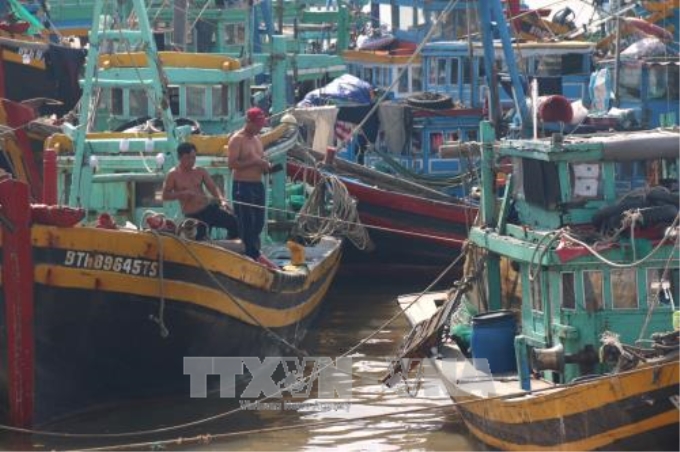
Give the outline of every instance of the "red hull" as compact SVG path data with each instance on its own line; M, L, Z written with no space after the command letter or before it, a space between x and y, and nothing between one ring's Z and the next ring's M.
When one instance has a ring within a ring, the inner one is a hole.
M477 207L460 201L454 202L447 202L382 188L373 184L350 176L337 175L344 184L351 196L358 201L357 206L360 219L369 230L369 234L377 246L373 253L364 256L367 261L377 260L410 265L446 265L456 258L467 236L467 232L477 213ZM288 162L288 175L298 180L316 181L319 177L319 170Z

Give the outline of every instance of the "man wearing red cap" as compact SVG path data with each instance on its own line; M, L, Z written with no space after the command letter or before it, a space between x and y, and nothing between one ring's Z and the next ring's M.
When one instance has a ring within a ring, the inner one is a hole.
M265 187L262 180L264 174L270 173L271 163L265 158L263 145L259 137L259 132L267 123L267 117L261 109L255 107L246 111L246 121L245 126L230 138L228 146L228 163L233 175L233 185L232 194L234 203L235 213L238 219L240 235L245 247L245 254L264 266L275 268L279 268L260 252L260 235L264 227L265 217Z

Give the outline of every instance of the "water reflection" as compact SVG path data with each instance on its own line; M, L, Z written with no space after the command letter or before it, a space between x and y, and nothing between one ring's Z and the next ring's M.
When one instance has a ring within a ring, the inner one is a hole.
M80 440L72 438L35 438L34 447L50 449L101 447L109 448L114 445L137 443L132 449L148 449L160 446L172 450L312 450L333 449L354 450L473 450L483 447L470 437L453 407L443 408L451 403L429 363L425 361L417 388L415 380L408 386L400 385L395 389L388 389L378 381L387 371L389 359L410 327L402 315L351 353L352 390L350 399L322 399L315 394L303 401L306 409L243 410L225 417L178 431L172 430L157 435L131 438L111 438ZM309 332L302 346L312 356L338 357L375 331L399 311L394 298L399 294L419 291L428 285L429 279L406 278L378 280L373 277L360 277L345 274L339 277L332 287L314 329ZM215 396L204 399L166 399L140 405L129 405L54 426L63 431L97 433L135 431L166 427L238 409L236 402ZM161 443L172 438L173 443Z

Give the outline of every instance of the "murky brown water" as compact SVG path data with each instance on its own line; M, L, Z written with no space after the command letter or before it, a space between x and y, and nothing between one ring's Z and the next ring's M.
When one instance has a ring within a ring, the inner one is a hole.
M33 446L38 448L61 449L100 447L108 449L115 445L135 444L131 449L208 450L307 450L330 449L356 450L478 450L484 447L470 436L452 407L443 407L451 403L436 377L433 368L426 363L421 383L421 390L415 398L406 393L403 386L395 390L384 387L379 381L403 336L410 329L405 318L402 315L351 354L353 376L351 398L348 405L334 405L327 411L263 410L237 411L233 400L220 399L217 395L206 399L160 400L142 405L129 405L94 414L57 426L63 431L98 434L127 432L163 428L168 429L153 435L81 439L75 438L33 437ZM431 281L431 276L400 273L396 275L340 275L329 293L313 330L309 332L302 346L312 356L338 357L372 333L398 312L395 296L402 293L421 292ZM173 429L175 425L228 413L216 420L181 429ZM320 402L312 397L306 403Z

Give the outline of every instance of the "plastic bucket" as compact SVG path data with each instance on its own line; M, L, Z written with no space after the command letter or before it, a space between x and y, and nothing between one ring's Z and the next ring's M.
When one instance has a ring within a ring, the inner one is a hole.
M471 351L473 359L488 361L488 368L492 374L516 372L516 365L514 343L516 328L515 314L511 311L503 310L488 312L474 316L472 320ZM480 370L488 370L482 361L475 361L475 367Z

